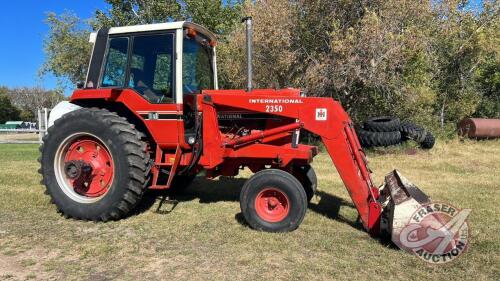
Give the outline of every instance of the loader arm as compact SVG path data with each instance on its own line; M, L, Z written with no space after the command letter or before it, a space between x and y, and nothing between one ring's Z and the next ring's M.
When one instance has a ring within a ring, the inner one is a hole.
M377 188L373 185L364 155L351 121L348 115L339 103L330 98L307 98L283 96L234 95L207 91L210 98L203 98L206 104L204 111L209 112L214 116L213 108L219 106L237 108L281 116L296 119L296 122L273 130L279 132L286 130L292 131L299 127L320 136L357 209L364 228L372 235L377 235L379 231L381 207L377 200L379 195ZM269 130L255 135L245 136L224 145L229 146L238 143L250 142L273 132Z
M378 188L374 186L367 165L367 161L356 134L351 119L339 103L331 99L325 99L313 100L312 104L302 107L299 112L299 119L305 129L320 136L357 210L364 228L372 235L377 235L379 231L381 207L377 200L379 196L378 192ZM318 116L318 114L324 114L327 116Z

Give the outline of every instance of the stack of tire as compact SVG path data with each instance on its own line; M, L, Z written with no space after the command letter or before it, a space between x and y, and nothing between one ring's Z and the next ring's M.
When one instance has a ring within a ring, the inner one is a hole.
M362 146L366 148L373 147L385 147L399 144L408 140L412 140L416 142L424 149L431 149L435 143L435 139L431 132L425 130L425 129L407 121L401 121L397 118L383 116L385 117L378 117L369 119L364 122L362 127L356 128L358 138Z

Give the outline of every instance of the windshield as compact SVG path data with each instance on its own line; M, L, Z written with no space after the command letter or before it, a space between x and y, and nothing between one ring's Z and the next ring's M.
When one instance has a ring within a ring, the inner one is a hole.
M214 89L214 80L212 60L212 49L209 45L207 40L199 40L198 35L194 38L184 37L183 50L183 94L189 94L196 93L205 90Z

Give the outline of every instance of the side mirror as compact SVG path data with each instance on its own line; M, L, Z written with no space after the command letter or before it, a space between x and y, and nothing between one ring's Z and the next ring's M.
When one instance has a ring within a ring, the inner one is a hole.
M84 85L84 82L79 81L78 83L77 81L76 87L79 89L83 89Z

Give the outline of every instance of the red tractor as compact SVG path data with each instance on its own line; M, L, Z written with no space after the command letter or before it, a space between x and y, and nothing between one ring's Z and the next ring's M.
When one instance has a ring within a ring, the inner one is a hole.
M358 211L363 227L374 236L386 229L395 236L401 226L418 206L428 201L427 196L394 171L386 177L386 183L379 189L372 181L365 156L348 115L339 103L330 98L306 97L299 89L252 89L251 39L252 19L247 17L249 70L248 90L219 90L217 84L216 37L203 27L189 22L179 22L101 29L89 38L94 45L86 81L71 96L70 102L59 104L51 113L48 132L41 150L41 172L47 191L60 212L67 217L96 221L118 220L128 215L137 204L147 189L163 190L186 187L200 171L209 178L221 176L235 177L241 169L248 168L255 174L243 185L240 197L241 212L248 223L254 229L275 232L293 231L301 224L317 185L316 175L310 164L318 153L317 147L300 143L300 131L308 131L320 137L332 159Z

